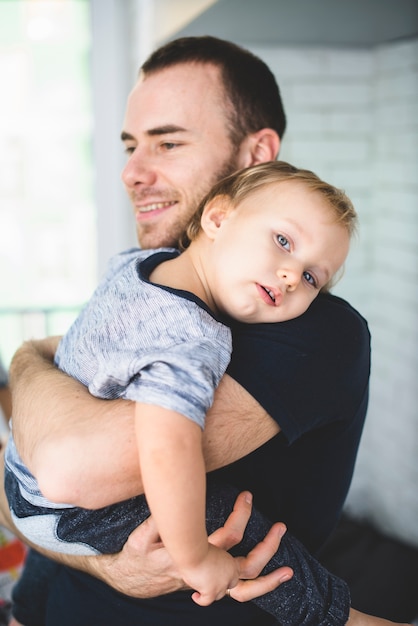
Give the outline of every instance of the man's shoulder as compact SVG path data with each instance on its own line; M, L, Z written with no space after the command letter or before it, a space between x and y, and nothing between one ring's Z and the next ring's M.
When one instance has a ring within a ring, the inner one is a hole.
M331 293L319 293L318 297L315 299L308 310L317 308L326 310L335 311L345 312L347 314L352 315L359 318L365 322L364 318L360 312L356 309L346 300L339 296L337 296Z
M274 324L242 324L232 327L233 351L228 374L243 386L279 424L288 441L292 442L303 433L336 420L349 420L358 414L359 408L365 406L370 368L370 336L366 320L358 311L342 298L327 294L320 294L304 314L295 319Z
M370 358L370 333L366 319L355 308L342 298L331 294L320 294L305 314L296 320L291 332L292 337L299 336L308 353L314 358L320 357L323 361L329 358L334 365L337 358L339 362L352 365L361 362L366 365Z
M327 328L329 332L337 332L345 328L345 332L355 329L362 330L368 334L368 325L366 320L362 314L344 299L329 293L325 294L319 294L306 313L295 320L296 324L300 322L301 324L314 322L321 326Z
M284 322L272 324L249 324L233 323L232 328L235 343L250 342L255 346L269 346L269 354L275 344L279 345L282 353L286 345L290 352L302 354L319 352L324 355L328 350L334 354L338 349L346 353L350 345L367 349L370 341L370 335L367 322L359 312L344 299L330 294L319 294L306 312L297 318Z

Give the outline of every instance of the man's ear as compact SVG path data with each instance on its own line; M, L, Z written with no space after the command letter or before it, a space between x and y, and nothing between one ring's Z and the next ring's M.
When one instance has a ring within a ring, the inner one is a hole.
M210 239L214 239L219 231L220 226L229 212L230 208L230 203L228 197L219 195L211 199L206 205L202 213L201 224L202 229Z
M239 167L247 167L261 163L276 160L280 147L280 139L276 131L270 128L264 128L250 135L244 139L239 149L238 155L239 161Z

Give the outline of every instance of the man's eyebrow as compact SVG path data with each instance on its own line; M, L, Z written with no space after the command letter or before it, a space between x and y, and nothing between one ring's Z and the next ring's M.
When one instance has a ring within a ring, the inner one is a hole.
M187 129L177 125L169 124L163 126L152 128L146 131L146 134L150 136L156 136L174 133L182 132L186 132ZM121 136L121 141L130 141L135 140L135 137L126 131L122 131Z
M161 135L175 133L180 132L184 132L188 129L173 124L169 124L163 126L154 128L147 131L147 134L151 136Z
M134 137L128 133L124 131L122 131L121 134L121 138L122 142L125 141L130 141L134 140Z

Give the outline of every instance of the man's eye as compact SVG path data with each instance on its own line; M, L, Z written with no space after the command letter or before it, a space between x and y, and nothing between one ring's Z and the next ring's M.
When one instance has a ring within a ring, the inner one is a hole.
M132 155L135 150L135 147L133 146L125 146L124 153L129 156Z
M305 280L311 285L316 288L317 286L317 282L314 276L308 272L306 270L303 274Z
M290 250L290 245L288 240L284 235L278 234L277 237L277 241L279 244L281 246L287 250Z
M162 146L165 150L170 151L177 147L178 145L177 143L171 142L166 142L162 144Z

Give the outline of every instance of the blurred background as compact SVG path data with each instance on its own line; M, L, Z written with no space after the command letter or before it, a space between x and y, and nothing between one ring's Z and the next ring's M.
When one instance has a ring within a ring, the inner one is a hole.
M299 166L313 169L322 177L345 189L353 200L360 217L361 231L350 255L345 275L333 292L349 300L368 320L372 335L373 355L370 406L352 488L346 506L347 523L356 522L355 528L344 526L343 553L359 521L373 532L348 576L364 585L377 577L367 569L373 557L379 558L377 570L389 577L403 607L418 611L418 221L418 0L0 0L0 351L5 367L24 338L64 333L93 288L111 255L136 243L132 213L119 178L125 159L119 138L127 96L135 80L139 65L155 47L177 36L210 34L239 43L264 59L274 72L281 90L289 123L279 156ZM341 566L335 542L323 558L337 568ZM375 591L368 589L366 595L385 595L380 580ZM403 575L398 590L394 579Z

